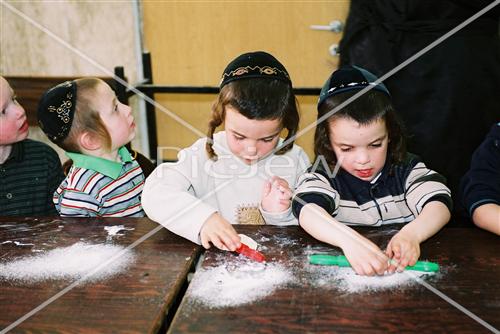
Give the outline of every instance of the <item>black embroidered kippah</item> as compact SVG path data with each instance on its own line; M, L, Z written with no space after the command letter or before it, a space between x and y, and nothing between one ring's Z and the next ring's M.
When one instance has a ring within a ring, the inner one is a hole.
M220 88L232 81L251 78L265 78L281 80L290 84L291 86L291 81L288 73L283 65L273 56L268 53L261 51L254 52L246 53L239 56L229 63L221 77Z
M389 91L383 83L375 83L378 79L374 74L360 67L348 65L340 68L332 73L331 75L324 85L321 91L318 102L318 107L328 98L337 94L355 90L361 90L368 86L373 85L373 89L380 91L390 96Z
M52 142L59 143L66 138L70 131L74 115L76 100L76 83L73 81L67 81L50 89L44 93L39 103L37 114L40 127Z

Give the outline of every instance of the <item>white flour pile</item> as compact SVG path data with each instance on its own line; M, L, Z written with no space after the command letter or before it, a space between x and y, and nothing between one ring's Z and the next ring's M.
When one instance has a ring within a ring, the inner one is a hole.
M67 247L54 249L35 256L30 256L5 263L0 263L0 278L11 280L18 280L29 283L43 280L56 279L79 279L91 272L100 265L105 263L96 273L84 280L90 281L101 280L123 271L129 264L133 262L135 257L133 253L121 246L100 244L90 244L79 242ZM106 262L111 259L123 251L121 255L108 263Z
M417 283L414 277L421 277L425 275L433 275L433 273L420 272L416 271L407 271L400 273L395 273L391 275L377 276L364 276L358 275L350 268L328 267L320 267L312 266L316 285L323 287L327 287L336 288L346 292L355 293L381 290L386 289L392 289L396 287L400 288L404 286L408 286Z
M113 226L105 226L104 229L105 230L108 232L108 236L122 235L124 234L117 234L121 231L134 230L134 228L127 228L123 225L117 225Z
M232 263L199 270L196 274L190 286L191 294L196 300L201 302L211 308L216 308L234 306L249 303L262 298L273 293L275 289L293 280L293 275L281 265L272 263L265 264L246 261L242 263Z

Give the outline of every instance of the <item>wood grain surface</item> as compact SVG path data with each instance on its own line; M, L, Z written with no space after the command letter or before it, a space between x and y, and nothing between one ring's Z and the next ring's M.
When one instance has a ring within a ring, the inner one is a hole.
M441 265L441 273L423 278L424 284L413 281L408 285L395 288L357 292L347 292L339 287L336 282L320 286L316 284L318 277L311 274L315 269L307 261L307 254L318 252L340 254L340 250L314 240L298 227L246 226L237 226L238 232L247 234L259 242L269 263L280 263L294 274L294 281L276 289L272 294L250 303L229 307L212 307L205 302L201 302L193 295L193 283L188 289L172 323L168 333L489 333L492 328L500 328L500 244L497 236L475 228L446 228L421 245L421 259L436 262ZM233 261L239 256L232 253L212 249L206 252L202 268L207 269ZM383 248L397 229L393 225L382 228L363 228L357 229ZM450 303L450 299L490 325L490 329L482 325ZM431 291L433 288L440 292L443 297Z
M189 271L199 255L200 247L161 228L156 233L131 248L136 260L124 271L112 277L94 282L83 283L75 287L12 329L11 333L155 333L160 329L165 318L181 292ZM60 219L0 218L0 263L6 263L23 256L36 255L33 250L46 251L60 247L65 247L81 241L93 244L112 244L127 247L160 225L145 218L127 218L90 219L84 218ZM75 280L50 279L42 282L26 283L0 279L0 332L59 292L72 284ZM109 237L104 226L123 225L134 230L122 231L120 236ZM6 241L18 241L32 246L17 246L13 243L2 243Z

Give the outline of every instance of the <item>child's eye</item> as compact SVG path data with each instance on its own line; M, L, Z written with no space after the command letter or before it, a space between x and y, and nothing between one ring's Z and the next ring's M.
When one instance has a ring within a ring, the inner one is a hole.
M244 137L240 137L235 135L235 137L234 135L235 140L240 141L244 139Z
M381 147L382 145L382 143L374 143L370 145L373 147Z
M262 141L268 143L268 142L272 142L274 139L274 137L270 137L272 138L268 138L262 139Z
M344 147L339 149L343 152L347 152L351 151L352 148L348 147Z

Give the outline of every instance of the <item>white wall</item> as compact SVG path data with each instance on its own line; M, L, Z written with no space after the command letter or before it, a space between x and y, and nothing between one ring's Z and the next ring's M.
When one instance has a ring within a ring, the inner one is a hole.
M6 1L0 4L0 74L7 76L112 76L114 66L124 66L126 75L131 83L137 81L136 30L133 2L127 1L100 2L94 1L24 2ZM31 128L30 138L47 141L43 133L37 128ZM141 133L139 132L133 143L133 147L140 148ZM133 108L138 104L130 101Z

